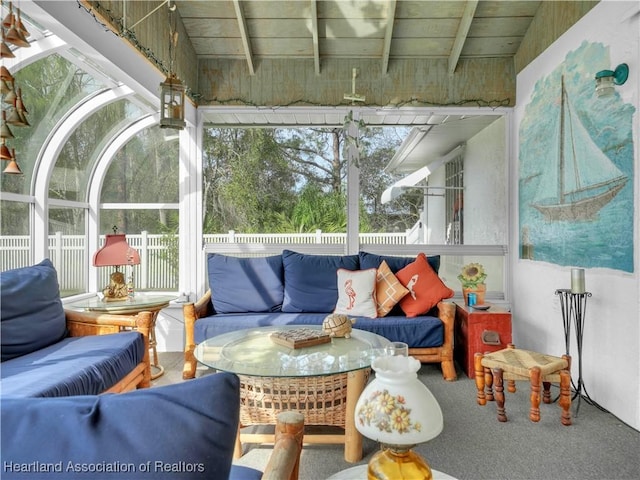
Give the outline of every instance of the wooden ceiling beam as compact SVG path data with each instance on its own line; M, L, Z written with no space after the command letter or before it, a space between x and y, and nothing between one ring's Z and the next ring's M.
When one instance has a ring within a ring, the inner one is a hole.
M478 4L478 0L470 0L466 2L465 9L461 18L457 33L455 38L453 47L449 57L449 66L448 71L449 75L453 75L457 66L460 55L465 42Z
M314 66L316 75L320 75L320 67L319 46L318 25L317 4L316 0L310 0L311 6L311 18L312 38L313 48Z
M392 0L388 3L387 22L384 40L382 56L382 73L383 75L387 74L391 47L391 41L392 41L395 16L396 6L396 0Z
M233 4L239 28L241 38L250 74L251 75L255 75L255 71L251 46L248 34L246 20L244 13L240 4L240 0L233 0Z

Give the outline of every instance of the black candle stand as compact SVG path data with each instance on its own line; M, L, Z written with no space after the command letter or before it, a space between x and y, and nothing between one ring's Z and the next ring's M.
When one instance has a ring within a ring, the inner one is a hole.
M587 298L592 296L591 292L578 293L574 293L569 289L559 289L554 292L560 299L564 330L565 342L565 354L570 355L571 324L574 323L577 349L578 373L577 383L571 380L574 391L573 400L577 397L578 399L575 416L577 416L579 410L581 398L585 398L588 403L599 407L590 397L584 384L582 369L582 349Z

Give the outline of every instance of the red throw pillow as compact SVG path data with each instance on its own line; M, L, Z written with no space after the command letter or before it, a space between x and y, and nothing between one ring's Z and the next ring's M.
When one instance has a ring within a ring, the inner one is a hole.
M454 291L446 286L429 264L424 253L420 253L414 262L408 265L396 273L396 277L410 292L400 300L399 305L408 317L415 317L426 313L439 302L444 299L450 298L454 295Z

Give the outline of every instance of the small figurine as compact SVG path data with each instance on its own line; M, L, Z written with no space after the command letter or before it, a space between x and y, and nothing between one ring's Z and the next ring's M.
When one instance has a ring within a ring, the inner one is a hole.
M105 301L111 301L124 300L128 298L127 286L125 283L125 278L123 272L116 271L111 274L110 279L110 283L103 291Z
M352 326L357 320L350 318L346 315L342 314L330 314L323 320L322 329L332 337L341 337L350 338L350 333L352 330Z

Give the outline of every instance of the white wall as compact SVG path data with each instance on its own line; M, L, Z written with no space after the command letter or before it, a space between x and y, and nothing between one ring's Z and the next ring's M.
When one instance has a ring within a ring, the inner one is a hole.
M559 355L564 353L565 345L559 299L554 293L557 288L570 288L570 268L533 260L520 260L518 253L518 129L536 82L547 75L563 62L568 52L575 50L584 41L601 43L610 46L611 66L602 68L613 68L620 63L628 63L630 70L630 77L626 84L616 88L625 103L631 103L636 109L633 119L635 165L634 192L634 227L634 273L604 268L586 269L586 287L593 295L587 302L583 347L583 378L586 389L591 398L623 421L636 429L640 428L640 295L638 246L639 204L638 200L640 147L638 143L639 55L640 7L638 2L616 2L602 1L518 75L512 157L514 164L511 175L512 195L512 255L513 328L514 342L520 347ZM574 334L572 334L573 379L577 379L577 354Z
M506 134L507 116L502 116L467 142L464 161L464 243L468 245L508 245L509 226L508 219L508 172ZM483 265L488 275L486 282L488 291L503 292L505 288L503 276L494 274L503 271L503 257L483 257L469 260L478 261Z
M507 149L505 143L505 117L501 117L468 141L464 161L464 183L465 187L464 196L465 200L464 207L465 243L479 245L502 245L507 244L508 231L507 184L508 177L507 166ZM497 229L496 226L505 226Z

